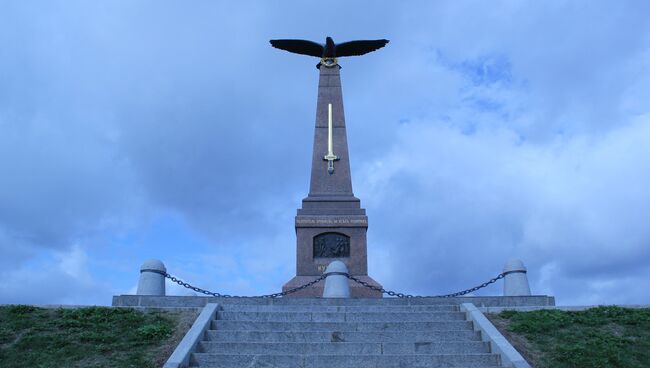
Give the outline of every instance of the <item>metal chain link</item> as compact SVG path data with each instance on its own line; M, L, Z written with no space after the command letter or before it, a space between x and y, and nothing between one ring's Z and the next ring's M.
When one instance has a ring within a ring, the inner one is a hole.
M173 276L164 271L152 269L143 270L144 271L158 273L169 279L173 282L181 286L199 293L216 297L229 298L276 298L291 294L309 287L323 280L330 275L342 275L355 282L363 286L390 296L401 298L448 298L462 296L486 287L505 277L507 274L521 271L512 271L504 272L486 282L472 288L458 292L449 294L429 296L423 296L400 293L375 286L369 283L343 272L336 272L324 273L318 278L300 286L282 292L257 296L238 296L213 292L200 288L196 287Z
M224 298L276 298L291 294L309 287L325 279L329 274L323 274L318 278L295 288L276 293L257 296L241 296L217 293L218 292L213 292L200 288L196 287L173 276L163 271L151 269L142 270L143 271L152 272L160 274L177 284L186 288L205 295Z
M398 292L387 290L383 288L372 285L353 276L347 275L348 278L366 287L390 296L395 296L399 298L447 298L460 296L465 295L478 290L498 281L500 279L504 278L506 274L511 272L504 272L484 283L478 286L458 292L449 294L429 296L423 296L400 293Z

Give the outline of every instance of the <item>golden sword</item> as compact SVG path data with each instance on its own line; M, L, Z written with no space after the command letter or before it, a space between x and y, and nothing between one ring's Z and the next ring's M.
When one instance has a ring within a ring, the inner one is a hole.
M328 104L328 153L322 158L328 162L328 173L331 175L334 171L334 166L333 162L339 160L338 156L334 155L333 150L333 134L332 111L332 104Z

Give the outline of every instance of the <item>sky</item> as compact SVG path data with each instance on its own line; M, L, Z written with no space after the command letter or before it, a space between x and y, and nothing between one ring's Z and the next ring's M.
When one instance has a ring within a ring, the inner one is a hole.
M101 1L7 1L0 2L0 303L110 305L112 295L136 293L140 264L149 259L162 259L169 273L202 288L227 294L256 295L276 292L295 275L295 241L294 217L308 191L318 78L317 59L271 49L268 39L297 38L323 42L328 34L336 41L389 38L387 47L366 56L340 60L354 193L369 216L368 249L369 274L389 290L422 295L446 294L475 286L499 274L510 257L524 260L533 294L555 296L557 305L650 304L650 21L649 1L417 1L329 2ZM501 280L475 295L502 295ZM168 295L187 295L187 290L168 283Z

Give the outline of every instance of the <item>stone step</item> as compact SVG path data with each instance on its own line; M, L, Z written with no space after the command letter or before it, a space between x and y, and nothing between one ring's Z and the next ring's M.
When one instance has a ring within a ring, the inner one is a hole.
M481 336L458 307L444 300L402 299L311 299L271 300L229 299L220 305L221 309L191 356L191 366L196 367L236 368L241 367L325 368L336 367L342 368L435 367L494 368L500 366L499 354L491 354L489 343L481 341Z
M316 305L258 305L238 304L222 305L222 310L228 312L315 312L322 313L345 312L386 312L390 313L399 312L433 312L438 311L445 312L455 312L459 311L458 305L414 305L410 306L406 305L388 306L378 305L360 306L338 306Z
M489 344L481 341L459 342L430 342L398 343L338 342L312 343L266 343L244 342L211 342L201 341L198 352L216 354L244 354L285 355L289 354L310 355L362 355L403 354L407 355L416 354L474 354L489 353Z
M410 313L406 312L390 313L373 312L361 313L323 313L301 312L226 312L221 311L217 313L217 320L253 321L296 322L417 322L440 321L465 320L465 314L461 312L420 312Z
M470 299L470 303L472 298L402 298L389 297L385 298L210 298L224 306L231 305L309 305L332 306L370 306L374 305L387 306L422 305L448 305L452 304L457 305ZM482 304L479 301L478 305Z
M306 332L292 331L288 332L284 331L243 331L221 330L208 330L206 336L206 340L210 341L227 342L414 342L437 341L481 341L481 336L478 331L464 330L413 331L406 333L402 331L358 332L346 331L318 331Z
M416 331L457 330L473 330L473 325L471 321L458 320L454 321L414 322L272 322L244 321L212 320L210 330L235 330L242 331L246 330L265 331L361 331L369 332L386 331L409 331L409 333Z
M410 367L417 368L449 367L486 368L499 367L500 361L498 355L490 354L449 354L427 355L423 354L399 355L280 355L225 354L193 353L191 359L192 367L212 368L269 367L296 368L381 368Z

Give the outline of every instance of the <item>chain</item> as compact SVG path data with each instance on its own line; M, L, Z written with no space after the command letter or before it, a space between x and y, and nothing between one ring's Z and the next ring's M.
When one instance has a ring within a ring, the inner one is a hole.
M486 287L505 277L507 274L522 271L512 271L504 272L486 282L472 288L454 293L441 295L429 296L421 296L401 293L389 290L376 286L343 272L336 272L324 273L318 278L300 286L282 292L257 296L238 296L213 292L200 288L196 287L173 276L164 271L152 269L144 269L140 272L151 272L160 274L177 284L186 288L205 295L224 298L275 298L294 293L309 287L323 280L330 275L340 275L345 276L349 279L363 286L390 296L401 298L448 298L462 296Z
M400 293L398 292L387 290L381 287L374 286L367 282L361 280L351 275L347 275L348 278L366 287L390 296L394 296L400 298L449 298L453 297L462 296L478 290L487 286L505 277L505 275L513 271L502 273L486 282L478 286L458 292L450 294L439 295L431 296L423 296Z
M153 272L161 275L173 282L181 286L199 293L206 295L223 298L276 298L291 294L309 287L325 279L328 275L336 273L324 274L318 278L295 288L276 293L257 296L241 296L217 293L218 292L213 292L194 286L175 277L167 273L168 272L152 269L147 269L140 272Z

